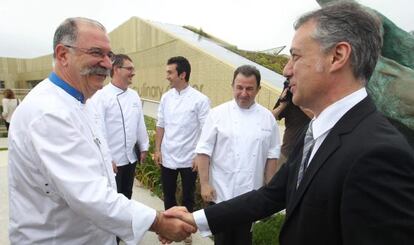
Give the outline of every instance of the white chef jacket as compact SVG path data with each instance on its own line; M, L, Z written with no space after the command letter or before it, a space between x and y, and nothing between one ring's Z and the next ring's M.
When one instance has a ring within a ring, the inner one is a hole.
M158 116L157 127L164 128L164 135L161 143L162 163L164 167L172 169L183 168L187 168L192 166L192 161L195 156L194 150L198 141L201 130L210 108L210 102L207 96L189 86L179 92L175 89L171 89L162 96L158 110Z
M116 164L118 166L123 166L136 161L141 156L136 156L134 149L134 145L138 142L141 151L148 151L149 145L149 140L145 124L142 108L142 102L137 92L129 88L127 90L123 90L110 83L101 89L97 91L91 100L100 114L101 113L103 120L103 133L108 143L112 159Z
M18 99L11 99L3 98L2 101L3 110L2 115L3 119L7 122L10 122L11 120L12 115L14 111L18 105L19 103Z
M244 109L239 107L234 99L216 107L211 110L205 123L195 152L199 154L205 154L210 156L210 183L216 191L216 198L213 202L218 203L227 200L263 186L264 182L264 172L266 165L267 159L275 159L279 158L280 152L280 139L278 126L271 112L259 104L255 103L248 109Z
M98 245L115 244L115 234L129 244L137 244L154 221L156 214L154 210L135 201L131 201L122 195L117 193L116 186L106 142L96 125L100 119L98 114L87 104L83 104L64 90L53 83L49 79L45 79L30 92L16 110L12 120L9 136L9 208L10 212L9 233L11 244L94 244Z

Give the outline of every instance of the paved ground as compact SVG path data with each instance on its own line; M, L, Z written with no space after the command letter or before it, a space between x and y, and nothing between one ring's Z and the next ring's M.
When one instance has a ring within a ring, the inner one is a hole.
M7 151L0 151L0 245L9 245L8 234L8 200L7 177ZM133 199L141 202L158 210L163 210L163 204L161 200L157 197L151 194L151 192L146 189L140 187L138 183L135 183L133 194ZM150 245L159 244L157 237L154 233L148 231L144 238L140 244L143 245ZM193 245L211 245L214 243L208 238L201 238L198 233L193 236ZM0 138L0 148L7 147L7 138ZM183 244L181 243L172 243L175 244Z

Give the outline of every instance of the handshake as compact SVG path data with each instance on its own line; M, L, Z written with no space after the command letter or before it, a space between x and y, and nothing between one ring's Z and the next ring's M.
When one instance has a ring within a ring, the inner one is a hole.
M174 241L178 242L183 240L191 235L191 233L195 233L197 231L197 227L194 219L192 213L189 213L185 207L180 207L176 206L169 209L163 212L158 212L154 221L149 230L155 232L158 236L159 239L162 244L168 244Z

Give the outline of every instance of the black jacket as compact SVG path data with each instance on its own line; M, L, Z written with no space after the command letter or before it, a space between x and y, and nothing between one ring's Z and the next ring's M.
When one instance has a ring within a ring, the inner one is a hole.
M370 244L375 245L414 244L414 153L404 138L376 109L368 96L346 113L331 130L311 161L298 189L295 188L303 144L303 136L298 142L288 160L274 177L268 185L256 191L252 191L231 200L206 208L205 212L211 231L215 233L244 222L250 222L263 218L286 208L286 218L280 234L280 245L330 245L343 244L349 245Z

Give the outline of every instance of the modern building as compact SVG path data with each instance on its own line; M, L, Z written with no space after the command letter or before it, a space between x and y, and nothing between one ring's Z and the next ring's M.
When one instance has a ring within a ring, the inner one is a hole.
M242 57L224 48L225 43L203 37L190 30L180 26L143 20L137 17L133 17L109 33L114 53L126 53L133 59L136 69L136 75L133 81L133 88L137 90L142 98L159 102L161 95L169 89L165 72L166 62L170 57L180 55L188 58L192 66L192 71L189 83L195 88L203 92L211 99L213 106L220 104L232 98L231 87L232 76L236 67L245 64L255 65L260 70L262 77L262 88L257 97L258 102L268 108L273 107L275 101L283 86L284 77L268 69ZM52 54L30 59L6 58L0 58L0 88L11 88L16 89L18 97L23 97L28 90L34 87L37 83L45 78L51 72L53 59Z

